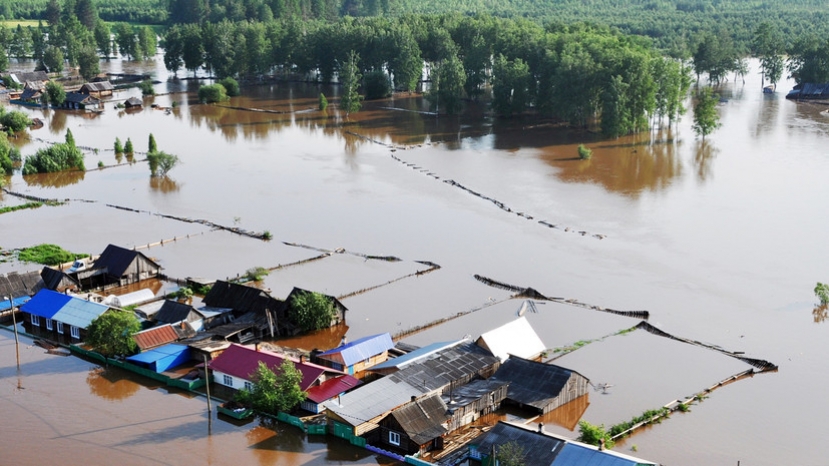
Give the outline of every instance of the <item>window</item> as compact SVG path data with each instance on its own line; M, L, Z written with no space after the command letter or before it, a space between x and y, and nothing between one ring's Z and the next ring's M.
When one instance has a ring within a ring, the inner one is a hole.
M244 389L251 392L253 391L253 385L251 382L247 381L245 381L244 384Z
M31 314L31 324L34 326L39 326L39 318L37 315Z
M57 324L57 332L60 334L64 334L64 325L62 322L58 321Z
M70 325L70 333L72 338L78 339L80 338L80 334L79 330L80 330L78 327Z
M47 318L46 321L46 326L47 330L52 330L53 328L53 323L52 319Z
M389 443L393 445L399 446L400 444L400 434L396 432L390 431L389 434Z
M227 375L223 375L223 384L227 386L232 387L233 385L233 380L232 376Z

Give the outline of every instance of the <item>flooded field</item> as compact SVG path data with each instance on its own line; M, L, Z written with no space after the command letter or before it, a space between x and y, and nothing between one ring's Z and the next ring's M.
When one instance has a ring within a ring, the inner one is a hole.
M368 289L346 298L348 328L276 343L307 348L336 344L346 329L349 340L388 330L417 345L482 333L515 317L522 301L473 278L477 274L556 297L622 311L650 311L649 323L666 332L775 363L780 371L737 381L711 393L708 399L628 439L619 449L668 465L724 464L729 465L821 464L818 436L829 405L821 387L828 382L829 327L813 315L815 281L828 281L825 202L829 198L826 107L783 100L792 83L781 83L778 94L762 95L758 74L752 73L746 82L723 84L722 127L702 144L691 132L689 114L673 128L614 140L559 129L533 118L508 121L482 117L483 105L475 104L464 117L432 116L389 109L428 110L420 96L403 95L366 105L346 121L332 105L326 115L313 109L320 91L336 103L336 89L299 84L258 84L223 105L197 105L193 80L157 84L154 103L173 110L118 111L113 102L138 94L136 90L118 92L101 115L25 109L47 123L19 145L24 155L62 138L67 128L86 151L87 173L6 178L9 191L68 203L0 215L0 248L13 249L50 241L75 252L100 253L108 243L138 247L175 237L183 239L146 249L172 277L233 277L254 266L277 268L260 285L283 297L294 285L340 296ZM0 331L4 445L16 444L12 463L49 460L68 454L92 464L111 457L125 464L224 464L246 458L252 464L378 463L367 451L284 433L289 427L208 423L204 399L181 396L123 374L104 377L94 365L77 359L43 355L38 347L23 351L30 360L16 374L10 334ZM584 341L594 341L556 361L611 389L593 393L571 412L559 414L556 430L573 436L574 417L612 425L683 396L689 396L751 366L715 351L639 331L613 336L640 320L560 303L545 303L527 317L550 350ZM117 160L112 149L116 136L144 151L151 132L161 149L182 159L165 180L152 179L140 152L133 164ZM274 235L270 243L155 213ZM111 62L111 71L148 70L165 82L163 65ZM0 263L0 272L38 269L37 264ZM594 150L591 161L576 160L576 146L582 142ZM0 207L21 204L21 198L0 193ZM450 316L447 322L415 334L407 331ZM388 262L364 256L394 256L401 261ZM291 265L327 252L333 253L316 261ZM441 267L421 275L427 261ZM54 448L38 448L45 437Z

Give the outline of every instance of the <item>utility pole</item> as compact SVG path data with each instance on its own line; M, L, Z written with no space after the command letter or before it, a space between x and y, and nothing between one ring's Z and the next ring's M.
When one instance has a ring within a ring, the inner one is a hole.
M15 339L16 360L18 372L20 369L19 344L19 339L16 324L15 310L14 308L13 297L11 294L8 298L10 305L10 309L12 317L13 323L13 328Z
M205 371L206 387L207 401L208 413L211 414L212 412L211 402L210 389L210 379L209 368L207 360L207 356L203 354L203 358Z

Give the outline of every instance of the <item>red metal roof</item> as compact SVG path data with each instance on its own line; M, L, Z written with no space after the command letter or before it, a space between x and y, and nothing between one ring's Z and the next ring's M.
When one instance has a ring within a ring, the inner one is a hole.
M312 387L307 390L307 398L315 403L319 404L353 388L362 384L363 382L350 375L343 375L343 376L330 379L317 386Z
M296 361L283 355L252 349L241 345L233 344L209 363L211 369L245 380L249 380L258 367L259 360L263 362L272 370L276 372L285 359L291 360L302 375L302 380L299 387L304 391L311 387L316 380L326 372L339 373L314 364Z
M155 327L132 335L134 340L142 351L164 345L178 340L178 335L171 325L162 325L164 326Z

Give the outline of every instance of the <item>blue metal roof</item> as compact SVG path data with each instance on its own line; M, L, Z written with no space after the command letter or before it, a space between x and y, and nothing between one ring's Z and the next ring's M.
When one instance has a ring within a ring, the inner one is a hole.
M107 306L77 298L71 297L69 301L57 312L53 315L52 319L73 326L80 328L86 328L96 318L104 313L109 309Z
M19 307L23 304L27 302L31 299L29 296L25 296L13 299L14 306ZM0 303L0 311L10 310L11 306L8 300L2 300Z
M362 338L325 352L319 354L318 356L326 356L336 354L340 354L346 366L351 366L359 362L384 352L394 347L394 344L389 333L384 333Z
M169 344L125 358L129 361L147 363L147 364L156 362L169 356L179 354L188 350L188 347L184 345L174 344Z
M379 364L373 366L368 370L379 370L395 368L400 368L427 356L447 348L448 348L456 345L465 340L460 340L456 341L450 341L438 342L425 346L401 356L391 359Z
M44 289L39 292L29 301L21 307L22 311L42 317L50 319L67 303L72 299L71 297L54 291Z
M654 464L652 463L640 463L634 459L619 456L615 453L607 451L600 451L583 446L571 443L567 443L553 461L551 466L636 466L639 464Z

